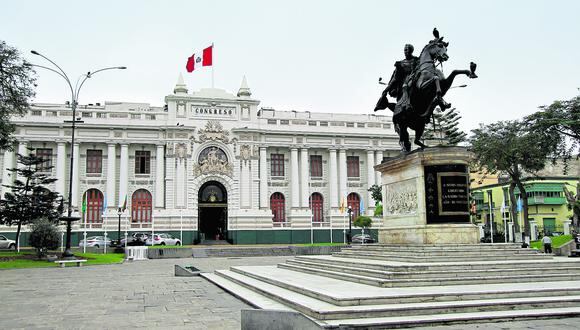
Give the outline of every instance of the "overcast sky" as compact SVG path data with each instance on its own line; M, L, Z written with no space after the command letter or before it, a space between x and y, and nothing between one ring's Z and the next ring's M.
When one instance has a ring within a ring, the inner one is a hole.
M108 101L144 102L159 106L164 104L164 96L172 92L179 73L183 74L190 91L211 86L211 69L186 73L186 59L194 52L214 43L214 63L215 87L236 93L243 75L247 76L249 87L262 106L285 110L370 114L384 86L377 84L378 77L390 78L394 61L403 58L403 44L412 42L417 54L432 36L431 31L435 26L450 44L448 48L450 59L443 68L446 74L455 69L467 69L471 60L478 64L478 79L456 78L455 85L468 84L467 88L451 89L445 98L463 114L462 129L469 130L483 123L520 118L557 99L568 99L578 94L580 83L580 1L349 1L272 1L119 1L21 1L3 1L0 23L1 39L20 50L30 62L46 65L42 59L29 53L33 48L57 62L74 79L84 72L104 67L125 65L129 70L103 72L89 80L82 89L79 102L83 104ZM36 102L63 102L70 99L65 83L53 73L39 70Z

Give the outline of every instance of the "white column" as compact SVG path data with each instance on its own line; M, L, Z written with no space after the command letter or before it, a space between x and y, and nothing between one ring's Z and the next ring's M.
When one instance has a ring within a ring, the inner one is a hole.
M250 160L240 160L241 167L240 172L240 207L246 209L251 208L251 177L250 168L249 164Z
M128 201L130 196L127 196L128 190L129 153L129 144L121 144L120 164L119 183L119 194L118 203L120 207L124 203L126 196Z
M4 159L2 167L2 185L8 185L13 183L13 177L12 173L7 170L8 169L14 168L14 163L15 155L13 151L6 150L4 154ZM0 190L1 190L1 198L4 198L4 193L11 191L9 188L2 186Z
M260 161L259 167L260 177L260 208L269 208L268 193L268 183L267 172L268 174L267 165L267 151L266 147L261 147L259 157L260 157L259 161Z
M329 149L329 162L330 166L329 175L328 182L329 180L330 200L330 208L336 208L339 206L338 187L337 160L336 149Z
M346 200L347 188L347 167L346 154L346 150L342 149L340 150L339 151L338 163L339 175L338 173L339 181L339 199L345 198Z
M155 194L155 207L161 208L164 206L165 194L165 152L164 145L157 145L156 152L156 171Z
M56 192L57 192L66 199L65 193L66 189L66 142L58 142L57 147L56 176L57 180L55 184Z
M300 181L299 174L298 150L297 148L291 148L291 179L290 177L291 184L291 208L300 208L300 202L299 179Z
M117 205L116 200L116 155L116 144L110 143L108 144L107 159L107 178L106 187L107 205L111 207L115 207ZM121 203L125 201L120 201L117 203Z
M184 208L186 203L186 159L178 157L176 160L175 188L175 206L179 208Z
M376 154L375 160L375 164L381 164L383 159L383 152L381 151L377 151ZM381 173L377 171L378 172L375 172L376 177L375 184L379 185L380 187L382 184L382 182Z
M309 208L309 168L308 163L309 165L309 160L308 149L302 147L300 156L301 158L300 162L301 190L301 203L303 208Z
M72 172L73 170L72 183L72 200L71 202L73 207L77 207L79 206L78 202L79 198L79 171L80 151L79 153L80 143L75 143L73 147L73 155L74 161Z
M18 147L18 154L22 155L23 156L28 156L27 143L26 141L20 141ZM16 167L20 169L22 168L22 166L18 164L18 158L16 155L15 159ZM24 180L22 176L18 175L16 175L16 179L20 181L22 181Z
M374 151L370 150L367 153L367 190L373 185L375 184L375 176L374 163L375 165L374 156ZM368 214L373 214L374 210L375 202L372 197L372 193L368 190L366 206Z

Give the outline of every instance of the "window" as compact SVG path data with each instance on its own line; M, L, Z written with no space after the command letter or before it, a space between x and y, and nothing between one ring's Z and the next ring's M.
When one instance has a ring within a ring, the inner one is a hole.
M322 163L322 156L320 155L311 155L310 158L310 176L313 177L321 177L323 176Z
M131 119L141 119L141 114L131 114Z
M92 112L82 112L82 117L85 118L92 118L93 116L92 117Z
M328 126L329 125L328 122L324 121L322 121L318 124L321 126Z
M135 154L135 174L150 174L150 151L146 151L140 150L142 151L136 151Z
M346 127L354 127L355 124L351 122L347 122L346 125Z
M85 193L83 200L82 208L84 215L86 223L102 223L103 203L103 193L97 189L88 189Z
M47 116L52 117L57 117L58 114L57 111L47 111L46 114Z
M280 125L289 125L289 120L280 120Z
M352 210L352 221L354 221L360 214L360 198L358 194L354 193L350 193L347 197L347 204Z
M271 154L271 176L284 176L284 155L282 154Z
M36 149L36 156L42 159L44 161L36 166L37 171L42 172L47 172L51 170L52 166L52 149L48 148L40 148Z
M310 208L313 214L313 217L312 221L315 222L323 222L323 196L319 193L313 193L310 197Z
M285 199L283 194L278 192L272 194L270 200L270 207L274 216L273 217L273 221L276 222L285 222Z
M309 121L308 124L310 126L317 126L317 122L315 121Z
M267 122L268 124L273 125L277 125L277 120L273 119L268 119Z
M87 173L102 173L102 150L87 150L86 172Z
M144 189L139 189L133 193L132 197L131 206L131 222L151 222L152 214L152 196L150 192Z
M107 113L98 112L97 114L96 112L96 118L105 118L107 117Z
M38 110L32 110L31 113L32 116L42 116L42 111Z
M360 177L359 164L359 157L357 156L347 156L347 177L352 178L356 178Z

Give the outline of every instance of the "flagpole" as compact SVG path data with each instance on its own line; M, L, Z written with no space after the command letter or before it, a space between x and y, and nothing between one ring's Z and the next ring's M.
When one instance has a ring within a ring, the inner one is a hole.
M212 90L214 87L214 71L213 56L214 48L214 44L212 41L212 64L211 66L212 70L211 68L212 75L211 80L212 78Z

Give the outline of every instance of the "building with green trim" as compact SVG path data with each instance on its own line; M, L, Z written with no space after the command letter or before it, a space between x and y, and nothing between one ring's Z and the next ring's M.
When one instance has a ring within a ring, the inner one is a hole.
M567 201L564 192L564 185L571 191L575 191L579 181L568 176L542 177L532 178L524 181L528 203L528 217L533 228L532 239L538 237L540 233L568 232L568 226L573 213L568 207ZM510 202L508 190L509 182L500 183L476 187L471 189L472 202L475 206L475 212L473 216L476 223L482 224L487 233L492 229L494 233L501 233L510 232L509 228L512 221L509 210ZM523 225L522 212L518 212L518 223ZM520 198L520 191L516 186L515 190L516 200ZM505 208L502 214L502 207L504 202Z

